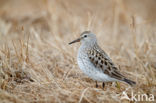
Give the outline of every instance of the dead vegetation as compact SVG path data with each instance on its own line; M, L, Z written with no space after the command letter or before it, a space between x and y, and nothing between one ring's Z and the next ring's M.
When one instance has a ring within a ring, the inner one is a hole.
M134 1L130 0L96 0L68 0L64 1L60 0L19 0L1 0L0 3L0 102L14 102L23 103L32 102L46 103L53 102L61 103L65 102L94 103L96 102L101 103L108 102L106 103L123 102L130 103L131 101L120 99L123 91L126 91L130 97L132 91L137 94L139 93L152 94L156 97L156 23L155 19L156 15L155 10L156 10L155 6L156 2L153 0L141 0L143 1L138 0ZM77 37L83 30L92 30L97 36L100 45L110 56L116 64L120 67L121 71L131 79L137 82L136 87L132 88L123 83L115 84L117 83L108 83L104 90L100 87L95 89L95 82L86 77L80 70L76 62L76 56L79 44L75 44L71 46L67 44Z

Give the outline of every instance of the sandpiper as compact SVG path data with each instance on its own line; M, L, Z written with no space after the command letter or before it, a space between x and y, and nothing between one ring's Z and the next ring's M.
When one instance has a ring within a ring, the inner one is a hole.
M137 83L133 81L128 79L120 73L119 69L118 69L109 57L100 47L97 42L96 35L90 31L84 31L80 36L79 38L69 43L70 44L78 42L81 42L81 45L78 51L77 61L80 69L90 78L96 81L96 87L98 86L97 83L97 81L99 81L103 82L103 89L105 85L105 81L106 82L120 81L125 82L132 86L136 84Z

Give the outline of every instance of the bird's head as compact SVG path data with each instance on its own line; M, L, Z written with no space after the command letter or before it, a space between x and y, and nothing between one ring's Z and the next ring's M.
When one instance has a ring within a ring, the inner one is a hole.
M82 42L80 43L85 44L96 43L96 38L95 34L90 31L86 31L82 32L79 38L69 43L70 44L71 44L78 42Z

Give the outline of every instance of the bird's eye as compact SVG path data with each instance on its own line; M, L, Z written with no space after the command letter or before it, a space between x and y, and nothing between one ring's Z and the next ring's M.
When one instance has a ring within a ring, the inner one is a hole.
M87 36L88 35L84 35L85 39Z

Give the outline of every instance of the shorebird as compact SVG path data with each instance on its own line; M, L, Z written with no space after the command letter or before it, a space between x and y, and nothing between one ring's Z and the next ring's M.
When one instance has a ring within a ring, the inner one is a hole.
M80 36L79 38L69 43L70 44L76 43L77 42L81 42L81 45L78 51L77 60L79 67L83 72L87 76L95 81L96 81L96 87L98 87L97 82L98 81L103 82L103 89L105 85L105 82L110 82L119 81L127 83L132 86L136 84L137 83L133 81L128 79L123 75L122 75L117 67L112 61L109 57L100 47L97 42L96 35L90 31L84 31Z

